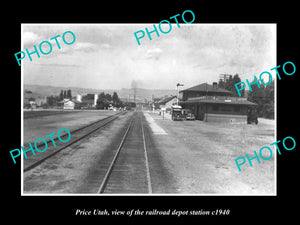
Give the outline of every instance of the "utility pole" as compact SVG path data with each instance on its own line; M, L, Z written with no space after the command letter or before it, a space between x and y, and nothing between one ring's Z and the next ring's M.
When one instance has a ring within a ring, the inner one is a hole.
M176 84L177 88L177 105L178 107L179 99L179 88L177 87L181 86L185 86L182 84L178 83Z
M229 79L230 75L231 74L220 74L219 78L220 77L219 79L223 81L224 82L225 82Z
M134 103L136 103L136 88L135 86L133 91L134 93L133 92L134 98Z

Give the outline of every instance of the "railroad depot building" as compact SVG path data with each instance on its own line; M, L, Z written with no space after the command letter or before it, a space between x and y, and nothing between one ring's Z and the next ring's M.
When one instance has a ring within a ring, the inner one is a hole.
M167 96L169 97L165 97L158 101L159 107L162 110L171 110L171 106L175 104L177 101L177 96Z
M215 81L212 85L205 83L200 84L184 90L180 90L181 100L179 104L185 109L190 109L194 114L196 119L205 121L210 122L243 122L247 123L247 116L248 108L256 106L256 104L246 100L248 98L240 97L233 97L232 92L218 87L217 83Z

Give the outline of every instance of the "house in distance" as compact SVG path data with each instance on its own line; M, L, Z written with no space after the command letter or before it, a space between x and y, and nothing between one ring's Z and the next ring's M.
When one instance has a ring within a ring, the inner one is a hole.
M169 96L165 97L158 101L159 107L160 109L165 111L169 111L171 110L171 106L175 104L176 104L177 100L177 97L175 96Z

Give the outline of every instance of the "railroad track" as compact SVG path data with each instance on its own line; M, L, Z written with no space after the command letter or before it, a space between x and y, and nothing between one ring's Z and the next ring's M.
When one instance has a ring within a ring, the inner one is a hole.
M120 139L118 146L113 158L106 171L103 179L97 192L98 194L115 193L152 193L152 189L150 173L147 152L145 137L145 131L142 119L142 112L135 112L132 117L130 121L125 128L123 134Z
M48 145L48 147L46 151L42 153L37 153L37 154L33 156L33 155L24 160L24 166L23 171L26 172L34 168L39 165L46 160L61 151L72 145L98 130L106 126L119 117L119 116L127 112L121 112L116 114L97 121L87 125L79 128L70 132L72 137L70 141L66 143L58 142L56 144L56 148L52 145ZM46 145L43 143L39 145L37 146L39 147ZM29 148L27 143L27 147L25 144L24 148L27 149ZM49 140L47 144L53 141ZM59 138L54 138L55 141ZM66 135L68 134L61 136L62 137Z

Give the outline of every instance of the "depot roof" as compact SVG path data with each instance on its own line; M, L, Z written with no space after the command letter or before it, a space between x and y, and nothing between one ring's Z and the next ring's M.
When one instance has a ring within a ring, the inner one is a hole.
M180 103L180 104L193 103L206 103L223 104L228 104L241 105L245 105L254 106L258 104L251 102L247 100L242 100L238 97L234 98L233 96L231 99L204 99L201 97L189 99L185 101L181 102Z
M179 92L192 91L198 92L196 91L203 92L211 92L226 93L230 94L231 92L222 88L220 88L216 86L211 85L206 83L202 83L202 84L197 85L187 89L182 90Z

